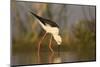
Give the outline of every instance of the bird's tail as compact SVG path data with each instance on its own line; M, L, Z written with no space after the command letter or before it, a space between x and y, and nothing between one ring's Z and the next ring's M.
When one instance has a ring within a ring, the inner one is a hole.
M30 12L32 15L39 19L40 19L40 17L34 13L32 12Z

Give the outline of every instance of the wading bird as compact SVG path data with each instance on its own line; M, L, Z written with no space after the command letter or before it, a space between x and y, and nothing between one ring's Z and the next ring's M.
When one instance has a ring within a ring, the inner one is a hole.
M52 36L59 46L62 42L62 39L60 35L59 34L59 27L56 23L52 21L41 17L32 12L30 12L37 20L40 25L46 32L40 41L38 45L38 51L40 51L40 45L42 42L42 41L45 37L47 33L50 33L51 35L50 40L49 47L51 51L52 52L53 52L53 48L52 50L51 46Z

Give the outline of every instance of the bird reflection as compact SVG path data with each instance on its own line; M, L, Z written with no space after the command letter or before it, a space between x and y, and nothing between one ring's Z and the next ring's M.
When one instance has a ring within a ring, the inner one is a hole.
M49 57L48 63L61 63L62 61L61 57L59 56L58 55L58 54L54 52L55 53L50 53L48 59Z
M62 61L61 57L55 57L52 63L61 63Z
M60 56L60 48L59 50L60 46L58 46L58 48L57 52L51 52L49 55L49 63L61 63L62 61L61 57Z

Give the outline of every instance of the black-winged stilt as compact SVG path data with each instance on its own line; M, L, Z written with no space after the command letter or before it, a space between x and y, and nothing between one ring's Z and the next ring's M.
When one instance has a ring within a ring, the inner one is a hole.
M52 52L53 52L53 48L52 50L51 46L52 36L59 46L62 42L62 39L60 35L59 34L59 26L54 22L50 20L46 19L43 18L37 15L32 12L31 13L37 20L41 26L46 32L41 40L40 40L38 48L38 51L40 51L40 45L42 41L45 37L47 33L50 33L51 35L49 46L49 47L51 51Z

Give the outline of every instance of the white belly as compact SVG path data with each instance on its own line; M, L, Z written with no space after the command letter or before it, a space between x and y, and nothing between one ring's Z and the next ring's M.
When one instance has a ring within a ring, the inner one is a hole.
M45 29L47 33L55 34L59 34L59 29L57 27L53 27L46 25L48 26L45 26L44 30Z

